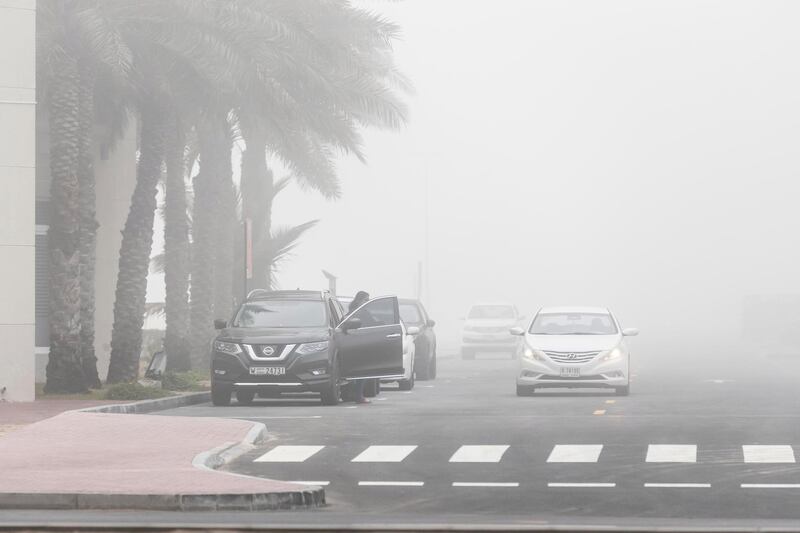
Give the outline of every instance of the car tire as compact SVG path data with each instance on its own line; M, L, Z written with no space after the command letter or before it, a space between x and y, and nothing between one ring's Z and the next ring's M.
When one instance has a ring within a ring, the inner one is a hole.
M413 389L415 384L415 371L413 368L409 379L405 380L399 380L398 382L399 390L404 391L409 391Z
M230 390L223 389L218 386L216 388L212 382L211 392L212 404L215 406L226 406L230 405L232 393Z
M463 360L474 360L475 358L475 351L470 349L462 348L461 355Z
M534 396L535 389L534 387L521 385L516 385L516 395L522 397Z
M626 386L619 387L615 387L615 395L618 396L628 396L630 393L630 385L626 385Z
M338 361L333 365L330 379L328 384L320 395L322 404L328 406L338 405L341 393L341 388L339 382L339 372Z
M249 391L243 391L241 390L236 392L237 403L243 405L252 405L255 397L255 392Z

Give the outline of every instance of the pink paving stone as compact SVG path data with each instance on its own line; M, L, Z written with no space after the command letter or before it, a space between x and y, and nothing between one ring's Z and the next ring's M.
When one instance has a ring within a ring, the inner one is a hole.
M74 412L66 412L9 433L0 439L0 493L72 493L143 494L244 494L303 490L302 486L284 482L240 476L197 468L191 463L197 454L228 444L241 442L254 424L243 420Z
M31 402L0 402L0 425L19 425L28 424L54 416L66 411L119 403L131 403L100 400L51 400L45 399Z

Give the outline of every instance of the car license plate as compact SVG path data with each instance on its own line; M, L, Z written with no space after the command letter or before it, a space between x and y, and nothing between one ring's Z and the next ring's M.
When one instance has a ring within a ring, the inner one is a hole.
M575 378L580 377L580 369L576 367L564 367L566 368L561 368L560 373L561 377L571 378Z
M250 367L250 375L285 375L285 367Z

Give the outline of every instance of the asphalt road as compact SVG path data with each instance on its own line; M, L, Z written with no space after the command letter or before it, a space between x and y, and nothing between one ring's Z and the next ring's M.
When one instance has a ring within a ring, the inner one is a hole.
M711 359L698 352L677 357L666 353L635 359L631 397L616 397L607 392L546 393L520 399L514 392L515 361L489 354L470 362L454 358L441 360L437 381L419 382L413 391L385 390L372 405L324 407L315 399L262 400L252 407L199 405L163 412L170 415L238 417L266 423L272 439L229 466L232 472L284 480L325 484L329 506L325 510L245 516L229 513L212 515L148 514L150 521L227 523L332 525L371 524L641 525L800 526L800 403L797 384L800 379L800 360L763 358L733 367L734 356L722 353ZM126 518L126 513L67 514L95 521Z

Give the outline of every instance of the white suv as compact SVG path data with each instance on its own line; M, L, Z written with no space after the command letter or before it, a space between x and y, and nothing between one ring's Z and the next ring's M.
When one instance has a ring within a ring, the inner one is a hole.
M511 333L524 339L521 347L520 367L517 379L517 395L524 396L532 394L536 388L554 387L565 388L613 388L618 395L628 395L630 379L629 348L625 338L639 334L636 328L622 329L616 317L606 308L577 307L541 308L526 330L516 327L511 329Z
M512 358L516 356L519 339L509 333L510 328L517 326L524 317L520 316L518 310L514 305L505 303L488 303L473 305L466 317L462 332L462 344L461 353L463 359L474 359L477 352L508 352Z

